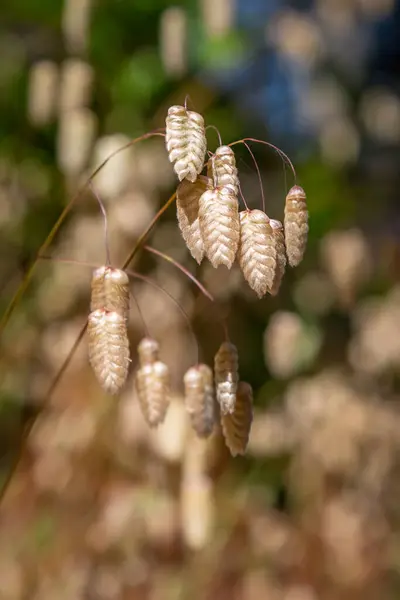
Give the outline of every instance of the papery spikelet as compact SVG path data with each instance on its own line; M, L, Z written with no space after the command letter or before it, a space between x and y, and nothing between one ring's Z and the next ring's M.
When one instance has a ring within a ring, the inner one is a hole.
M194 259L200 264L204 255L204 247L199 224L199 200L202 195L210 186L211 182L209 178L200 175L194 183L187 180L182 181L177 187L176 198L177 214L178 224L185 242Z
M286 198L284 224L286 250L288 259L290 266L295 267L301 262L306 248L308 232L308 212L306 202L306 195L303 189L299 186L295 185L289 191Z
M159 360L159 343L154 339L149 337L145 337L139 342L137 350L138 352L139 362L141 367L152 364Z
M240 211L240 242L238 254L238 260L244 276L251 288L255 291L259 298L263 297L272 288L277 264L277 251L272 228L268 216L260 209Z
M136 373L136 386L139 400L142 412L146 420L150 427L154 427L160 424L164 421L170 401L169 392L170 380L169 367L160 361L156 361L155 363L142 366Z
M119 312L122 315L126 316L129 311L129 277L124 271L107 266L102 266L95 270L92 277L91 288L91 311L102 309Z
M219 146L208 162L208 174L213 180L214 187L224 187L228 186L233 192L236 197L239 192L239 182L238 173L234 151L228 146Z
M270 293L274 296L278 294L279 289L285 272L287 262L283 226L281 222L277 220L271 219L270 221L270 225L273 231L273 235L276 249L276 265L273 283Z
M200 229L206 254L211 263L214 268L224 264L230 270L235 259L239 242L239 223L238 200L229 188L216 188L208 190L201 196L199 206L199 217Z
M129 356L129 344L125 317L116 312L111 312L100 309L90 313L88 320L89 360L98 380L105 391L111 394L117 394L123 386L127 377L130 359Z
M191 368L187 371L184 377L185 395L185 404L190 417L193 428L199 437L208 437L212 432L215 420L215 406L214 401L213 378L212 370L206 365L202 364Z
M237 383L239 378L238 371L238 355L236 347L231 342L223 342L215 356L214 363L214 367L216 390L217 399L221 409L222 414L232 413L235 409L236 394L237 388Z
M104 309L106 303L105 296L104 283L105 275L109 267L105 266L101 266L94 271L92 276L91 285L91 303L90 308L92 312L97 310Z
M174 169L180 181L184 179L194 182L203 169L207 144L205 130L204 120L201 115L182 106L171 106L168 111L168 115L166 118L166 135L165 140L170 162L174 164Z
M239 454L243 455L246 450L249 438L253 416L253 394L252 387L247 383L240 381L237 388L236 403L234 412L230 414L221 414L221 425L226 444L233 457Z

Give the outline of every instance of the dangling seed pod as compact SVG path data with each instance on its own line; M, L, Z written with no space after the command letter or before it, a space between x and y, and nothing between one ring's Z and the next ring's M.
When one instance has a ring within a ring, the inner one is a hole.
M228 146L219 146L208 162L208 175L213 178L214 187L229 187L235 196L238 196L239 192L239 182L238 173L234 151Z
M197 176L203 169L207 144L205 130L204 120L201 115L182 106L171 106L168 111L168 115L166 118L166 135L165 140L170 162L174 164L174 169L180 181L187 179L192 182L196 181Z
M221 425L226 444L233 456L245 454L249 438L253 416L253 392L251 386L247 383L243 382L239 382L237 390L235 410L232 414L221 414Z
M231 342L223 342L215 356L214 365L216 392L217 399L221 409L222 414L232 413L235 409L236 394L237 388L237 383L239 378L238 369L238 355L236 347Z
M93 272L91 287L92 291L91 298L91 312L100 309L104 309L108 311L115 311L126 317L129 311L129 276L122 270L106 266L102 266Z
M123 386L127 377L130 359L129 356L129 344L125 317L116 312L109 312L102 309L90 313L88 320L89 360L97 378L104 390L111 394L117 394Z
M215 411L213 387L213 379L212 370L206 365L202 364L191 368L187 371L184 377L185 395L185 404L190 417L191 423L193 428L199 437L208 437L212 432L215 420Z
M274 279L277 262L277 251L274 239L273 231L268 216L261 210L255 209L255 210L240 211L240 242L238 256L239 263L246 281L261 299L272 287Z
M170 377L168 367L160 361L156 361L155 363L142 366L137 372L135 380L140 406L145 419L149 426L153 427L157 426L163 422L166 416L170 401L169 394Z
M205 252L213 267L216 268L220 265L225 265L229 270L232 266L236 257L239 241L239 224L238 201L237 199L229 188L216 188L208 190L201 196L199 204L199 217L200 229L203 241Z
M150 365L155 363L159 358L159 343L155 339L148 337L144 337L139 343L137 348L140 366Z
M294 267L298 265L303 258L307 243L308 229L308 212L306 202L306 195L303 189L299 186L295 185L289 191L286 197L285 210L284 225L286 249L288 259L290 266Z
M287 262L283 226L279 220L270 219L270 225L273 231L273 235L276 249L276 265L273 283L272 287L270 291L271 295L275 296L278 294L285 271Z
M209 178L200 175L193 184L187 180L182 181L177 187L176 198L177 214L178 224L185 242L194 259L200 264L204 255L204 247L199 224L199 202L200 198L205 191L210 188L211 182Z

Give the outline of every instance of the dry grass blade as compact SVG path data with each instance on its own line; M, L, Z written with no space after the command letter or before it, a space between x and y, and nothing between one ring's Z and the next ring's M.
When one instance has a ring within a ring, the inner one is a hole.
M221 414L221 425L226 444L233 456L245 454L249 438L253 416L253 393L252 388L247 382L239 382L237 389L235 411L230 414Z
M229 187L236 197L239 193L239 182L238 173L234 151L228 146L219 146L208 162L208 176L213 178L214 187Z
M205 363L191 368L187 371L184 377L185 395L185 405L190 417L192 427L199 437L207 437L212 433L215 422L215 406L212 370Z
M238 354L236 346L225 340L221 345L215 356L214 363L214 367L216 390L217 399L221 409L222 414L232 413L235 409L237 385L239 379L238 368Z
M204 121L203 117L199 114L193 111L188 110L183 106L173 106L169 108L166 120L166 145L170 162L174 165L174 169L180 181L187 179L192 182L196 181L197 177L203 169L207 145Z
M278 294L285 272L287 260L286 257L286 252L283 226L281 222L277 220L271 219L270 221L270 225L273 231L273 235L276 249L276 265L273 283L272 287L270 291L271 295L275 296Z
M301 186L295 185L289 191L286 197L285 210L284 225L286 249L288 259L290 266L294 267L298 265L303 258L306 247L308 234L308 213L306 201L306 194Z
M182 181L178 186L176 194L177 194L177 214L178 224L185 242L194 259L200 264L204 255L204 247L199 224L199 202L200 198L205 191L210 188L210 179L200 175L194 183L187 180Z
M169 392L170 382L170 376L168 367L160 361L156 361L155 363L146 365L140 367L136 374L135 382L140 405L143 414L146 421L150 427L156 427L164 421L170 402Z

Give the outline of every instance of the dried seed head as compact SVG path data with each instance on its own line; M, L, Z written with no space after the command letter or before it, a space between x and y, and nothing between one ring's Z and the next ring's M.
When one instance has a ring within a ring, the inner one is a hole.
M109 267L105 266L101 266L94 271L92 276L91 287L91 303L90 307L91 311L95 311L104 308L106 303L105 298L104 283L105 275Z
M205 130L204 120L201 115L182 106L171 106L168 111L168 115L166 118L166 135L165 140L170 162L174 164L174 169L180 181L187 179L192 182L196 181L197 176L203 169L207 144Z
M129 277L124 271L106 266L102 266L94 271L92 278L92 284L91 311L97 310L102 308L108 311L115 311L126 317L129 311Z
M239 263L245 278L251 288L255 291L259 298L263 297L272 288L277 264L277 251L273 231L268 216L262 211L257 209L255 210L241 211L239 215L240 219L240 242L238 256Z
M212 432L215 421L215 406L214 401L213 378L212 370L207 365L203 364L191 368L187 371L184 377L185 393L185 404L190 417L192 426L199 437L208 437Z
M232 266L237 252L239 241L239 223L238 200L229 188L215 188L211 190L208 190L201 196L199 204L199 217L200 229L203 240L205 252L214 269L220 265L225 265L229 270Z
M199 222L199 202L200 198L205 191L210 188L211 182L209 178L200 175L194 183L184 180L178 185L176 195L176 200L178 224L185 242L194 259L200 264L204 255L204 249Z
M226 444L233 456L245 453L247 447L253 416L253 394L252 387L247 383L240 381L237 388L236 403L234 412L230 414L221 414L221 425Z
M89 360L97 378L104 390L111 394L117 394L123 386L127 377L130 359L129 356L129 344L125 317L116 312L109 312L103 309L100 309L90 313L88 320Z
M215 356L214 363L214 367L217 399L221 409L222 414L232 413L235 409L237 383L239 378L238 369L238 355L236 347L231 342L223 342Z
M208 175L213 178L214 187L230 187L235 196L238 196L239 190L239 182L238 173L234 151L228 146L219 146L208 162Z
M154 364L159 358L159 343L155 339L148 337L144 337L139 343L137 348L140 366L142 367L146 365Z
M273 283L270 293L274 296L277 295L285 272L287 259L286 258L286 254L283 225L279 220L270 219L270 225L273 231L273 236L276 249L276 265Z
M308 232L308 212L306 202L306 195L303 189L299 186L295 185L289 191L286 197L284 225L286 249L288 259L290 266L295 267L301 262L306 248Z
M141 367L136 374L136 385L140 406L143 414L150 427L154 427L160 424L164 421L170 401L169 393L170 377L168 366L160 361L157 361L152 364L148 364Z

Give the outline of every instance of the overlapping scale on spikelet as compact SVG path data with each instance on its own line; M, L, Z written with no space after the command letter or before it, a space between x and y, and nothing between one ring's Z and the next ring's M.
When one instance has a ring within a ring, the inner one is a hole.
M209 178L200 175L194 183L184 179L177 187L176 198L177 214L178 224L185 242L194 259L200 264L204 256L204 246L201 234L199 220L199 204L200 198L205 191L210 188L211 182Z
M219 146L208 162L208 176L213 178L214 187L229 187L236 197L239 193L239 183L238 170L236 166L236 161L234 151L228 146Z
M222 414L232 413L235 409L237 385L239 379L238 366L238 353L235 345L230 342L225 341L221 345L214 358L214 370L216 391L216 395Z
M102 309L119 312L122 315L127 315L129 311L130 300L129 291L129 276L122 270L106 266L101 266L93 272L91 286L91 311Z
M293 267L297 266L303 258L307 243L308 231L308 211L306 201L306 194L301 186L295 185L289 191L286 197L285 208L284 226L286 250L289 264Z
M190 417L191 423L193 428L199 437L208 437L212 432L215 421L215 406L212 370L206 364L202 364L191 368L187 371L184 377L185 399L185 405Z
M229 270L234 263L239 243L239 221L238 202L236 197L229 188L215 188L211 190L208 190L201 196L199 204L199 217L200 229L203 241L205 253L214 268L224 264Z
M150 337L144 337L139 343L137 348L140 366L152 364L158 360L159 360L159 343L154 339Z
M194 182L203 169L207 145L205 130L204 120L202 116L196 112L188 110L182 106L173 106L168 109L168 114L166 118L166 135L165 140L170 162L174 165L174 169L180 181L184 179Z
M156 427L164 421L170 402L169 389L170 391L170 374L167 365L158 360L151 364L146 364L138 369L135 380L136 387L140 405L143 414L150 427Z
M250 286L261 299L273 286L277 262L277 251L272 229L268 216L260 209L240 211L240 242L238 254L238 259L241 269L246 280Z
M221 425L226 444L233 456L245 454L249 438L253 416L253 391L251 386L245 382L238 382L235 407L234 413L221 414Z
M270 225L272 229L276 250L276 267L272 286L270 291L271 295L276 296L278 293L285 273L287 260L286 254L283 225L279 220L270 219Z

